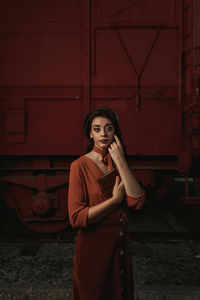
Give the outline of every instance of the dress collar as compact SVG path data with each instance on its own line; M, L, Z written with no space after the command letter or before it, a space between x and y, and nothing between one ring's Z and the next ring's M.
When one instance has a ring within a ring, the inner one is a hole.
M92 150L93 151L102 155L103 157L103 158L108 154L108 150L103 150L99 148L95 145L94 146Z
M103 150L99 148L95 145L94 146L92 150L93 151L102 155L103 159L102 160L104 164L108 166L108 171L109 171L114 168L114 164L112 160L111 156L108 150L106 149L107 150Z

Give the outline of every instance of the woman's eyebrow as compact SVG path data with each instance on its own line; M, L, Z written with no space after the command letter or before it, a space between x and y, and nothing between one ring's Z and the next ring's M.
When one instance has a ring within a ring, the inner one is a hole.
M95 124L91 127L96 127L94 126L98 127L101 127L101 125ZM109 125L113 126L113 124L111 123L106 124L104 127L107 126L111 126Z

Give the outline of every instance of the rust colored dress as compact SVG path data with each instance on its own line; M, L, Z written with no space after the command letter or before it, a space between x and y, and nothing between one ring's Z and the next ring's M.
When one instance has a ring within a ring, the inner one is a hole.
M137 210L143 206L145 195L144 191L138 199L127 197L119 206L106 216L96 223L91 225L87 225L87 216L89 207L99 204L112 196L105 193L98 181L104 174L95 163L95 162L86 156L82 156L73 162L71 166L69 183L68 206L70 222L73 228L78 229L78 233L76 239L76 244L74 256L73 283L73 300L128 300L133 299L132 272L131 260L129 246L129 236L126 209L127 206Z

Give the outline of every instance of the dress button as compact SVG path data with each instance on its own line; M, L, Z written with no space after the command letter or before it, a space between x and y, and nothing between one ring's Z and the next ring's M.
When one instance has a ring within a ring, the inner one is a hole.
M122 232L124 231L120 231L119 234L121 236L123 236L124 233Z
M121 287L121 291L123 292L124 291L124 287Z
M121 216L120 220L121 224L123 222L123 218Z
M120 252L121 257L124 253L124 251L122 249Z
M125 274L124 273L124 269L121 269L120 272L121 275Z

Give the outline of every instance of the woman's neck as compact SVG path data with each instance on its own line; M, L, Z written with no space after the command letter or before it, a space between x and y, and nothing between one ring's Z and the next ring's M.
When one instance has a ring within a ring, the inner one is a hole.
M92 150L94 152L100 154L103 158L106 154L107 156L108 150L109 149L104 149L100 148L95 145L94 146Z

